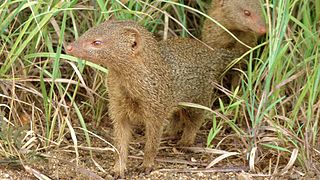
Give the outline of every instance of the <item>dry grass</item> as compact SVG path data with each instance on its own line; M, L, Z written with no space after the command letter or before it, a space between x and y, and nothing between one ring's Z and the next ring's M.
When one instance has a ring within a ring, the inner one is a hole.
M140 22L161 39L168 36L198 36L204 9L204 2L199 0L155 1L130 1L124 4L117 0L105 1L68 2L54 1L47 3L35 1L17 1L5 0L0 6L0 135L0 158L6 163L21 163L30 162L34 155L71 144L78 158L79 138L86 142L87 146L91 146L91 138L98 138L87 130L99 125L101 120L107 117L106 108L106 89L104 85L104 75L107 69L67 55L63 52L67 43L72 41L89 28L104 21L112 16L118 19L132 19ZM210 148L227 150L219 158L212 161L212 165L230 156L242 157L247 160L250 170L270 174L284 174L294 166L301 168L301 175L311 171L319 173L320 140L319 131L320 109L320 68L319 64L320 2L304 0L265 1L266 16L269 23L269 30L264 45L257 47L254 53L250 53L247 62L248 68L243 74L242 84L237 89L230 91L222 88L229 98L229 102L218 100L219 107L213 111L212 126L207 143Z

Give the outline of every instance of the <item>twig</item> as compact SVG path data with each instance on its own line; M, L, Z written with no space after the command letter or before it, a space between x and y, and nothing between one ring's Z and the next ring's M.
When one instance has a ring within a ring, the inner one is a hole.
M175 159L171 160L173 159L162 159L157 158L154 160L158 162L173 163L182 164L193 165L202 166L206 166L209 164L205 163L201 163L188 161L184 160ZM129 156L129 158L138 159L142 160L143 158L144 157L133 156Z
M247 167L240 166L238 167L217 168L211 168L207 169L203 168L191 169L161 169L156 171L163 172L167 172L184 173L197 173L201 172L205 173L222 172L226 173L229 172L237 172L248 171L248 169Z

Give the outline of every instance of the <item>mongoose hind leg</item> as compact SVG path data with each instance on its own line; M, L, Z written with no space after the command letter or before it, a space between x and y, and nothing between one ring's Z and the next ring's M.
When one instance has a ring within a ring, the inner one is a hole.
M192 108L189 108L182 111L184 113L181 115L181 119L182 117L184 123L184 127L183 132L181 138L177 144L178 146L185 147L192 146L195 140L197 131L199 130L204 120L205 113L204 110Z
M183 131L184 123L182 119L181 120L182 111L180 110L176 112L175 112L170 120L168 125L166 127L164 132L164 136L167 137L171 137L178 138L179 132L181 132Z

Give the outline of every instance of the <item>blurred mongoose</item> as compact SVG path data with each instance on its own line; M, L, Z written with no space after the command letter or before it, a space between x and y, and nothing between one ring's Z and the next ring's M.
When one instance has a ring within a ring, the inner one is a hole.
M260 0L212 0L207 12L208 15L217 21L233 34L240 40L249 46L253 47L257 45L257 38L262 35L266 34L266 26L264 18ZM237 52L238 57L250 49L243 45L234 38L227 32L212 21L209 18L204 21L202 32L202 41L212 47L219 48L225 48Z
M257 45L257 38L266 33L266 26L262 11L261 5L259 0L212 0L207 12L208 15L217 21L232 33L240 40L249 46L253 47ZM202 32L202 41L213 48L221 48L230 50L234 56L232 59L238 58L250 49L243 45L235 39L227 32L208 18L204 22ZM166 128L167 135L172 136L176 136L180 129L185 127L183 119L185 119L185 115L186 111L180 111L176 116L175 121L171 121L169 125ZM239 83L240 77L235 73L229 73L231 85L235 87ZM213 63L219 64L215 59ZM226 68L226 65L220 68Z
M146 130L146 139L143 164L139 171L149 173L152 169L162 133L164 125L173 118L173 114L181 110L178 102L190 102L208 106L212 104L212 95L214 84L224 68L232 59L233 53L227 50L221 49L210 49L198 41L190 39L176 38L165 41L158 42L154 39L153 35L144 28L131 21L108 21L96 27L91 28L76 41L67 47L67 52L72 55L99 64L108 68L107 84L109 92L109 112L114 124L114 140L119 153L115 163L114 170L115 176L124 176L128 154L128 148L132 130L132 125L140 122L144 123ZM183 145L188 145L193 143L197 131L203 122L204 111L190 108L187 113L184 130L180 142Z

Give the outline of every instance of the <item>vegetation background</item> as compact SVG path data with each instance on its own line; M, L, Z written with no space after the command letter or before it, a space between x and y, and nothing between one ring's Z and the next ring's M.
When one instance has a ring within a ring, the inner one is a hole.
M77 158L79 156L78 145L85 142L90 147L92 139L100 137L88 130L98 126L107 116L107 91L104 85L104 77L107 69L65 54L66 45L91 27L111 18L122 19L131 19L139 22L153 32L157 38L161 39L172 36L199 37L202 21L206 18L204 14L208 0L135 0L125 1L115 0L79 1L41 0L37 1L27 0L0 0L0 164L24 164L31 161L37 154L71 145ZM224 88L220 88L229 100L217 99L212 118L212 127L208 135L207 147L232 151L238 151L243 158L247 160L251 170L260 171L267 168L269 173L284 173L292 167L299 167L301 175L310 172L319 173L320 151L319 121L320 117L320 39L320 0L262 0L269 29L266 37L261 40L262 44L247 53L249 57L237 60L246 62L247 66L246 70L235 69L242 73L242 81L238 88L231 91ZM218 146L231 141L222 147Z

